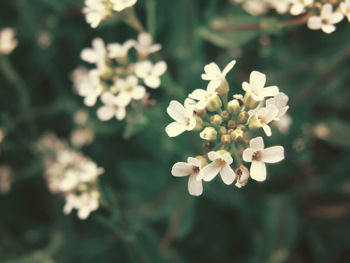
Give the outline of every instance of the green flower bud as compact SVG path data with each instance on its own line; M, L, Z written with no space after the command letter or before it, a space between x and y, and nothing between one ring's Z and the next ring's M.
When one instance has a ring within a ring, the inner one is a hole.
M209 101L206 107L207 110L213 112L218 110L221 109L222 105L222 102L219 96L216 96L209 100Z
M207 127L200 133L200 137L205 140L210 141L215 141L217 138L217 131L212 127Z
M242 111L238 116L238 120L240 123L244 123L248 120L249 116L249 113L245 111Z
M237 125L237 129L239 129L243 131L247 128L245 127L247 126L241 124Z
M217 114L216 114L212 116L211 116L210 120L211 124L218 126L221 125L222 121L223 121L221 116Z
M227 131L226 127L222 126L221 126L219 130L219 134L222 135L226 134L227 132Z
M244 100L244 106L249 109L253 109L257 107L260 102L255 100L249 93L245 93Z
M231 143L231 139L230 135L226 134L224 135L222 135L221 138L221 142L225 144L227 144Z
M231 134L231 138L235 141L239 141L239 140L243 139L244 133L243 131L239 129L235 129Z
M238 114L238 113L241 109L241 107L239 101L236 99L229 101L227 105L227 109L230 114L234 115Z
M229 111L224 110L223 112L222 110L221 116L223 119L224 120L228 120L230 117L229 113L227 112Z

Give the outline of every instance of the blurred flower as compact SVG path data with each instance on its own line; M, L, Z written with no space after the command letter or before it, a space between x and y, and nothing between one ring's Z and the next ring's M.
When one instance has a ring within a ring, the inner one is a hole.
M289 99L287 95L282 92L279 92L275 97L267 99L266 102L266 106L273 105L278 109L278 113L274 120L280 120L281 117L283 117L289 108L289 107L287 104Z
M75 113L73 117L75 124L80 125L78 126L83 126L87 123L89 116L87 111L83 109L79 110Z
M89 23L92 28L96 28L102 21L106 16L107 10L107 5L106 1L100 0L85 0L85 6L82 11L85 14L87 23Z
M166 127L166 131L168 135L168 136L173 137L177 136L185 131L189 131L194 129L196 125L196 121L193 115L194 108L190 106L189 107L185 107L180 103L174 100L172 101L171 101L167 109L167 112L171 118L173 118L175 121L171 123Z
M264 181L266 178L266 167L265 163L275 163L280 161L284 159L284 150L282 146L275 146L264 149L264 143L262 137L257 137L249 141L250 148L245 149L242 156L245 162L251 162L250 173L251 178L257 181Z
M141 60L147 58L149 55L158 51L161 49L161 45L159 44L153 44L152 36L149 33L143 32L139 34L137 43L136 41L135 44L135 49L137 50L139 57Z
M12 181L13 172L10 166L6 165L1 165L0 168L0 194L6 194L10 191L11 187Z
M101 96L101 101L105 104L99 108L97 112L97 114L98 118L102 121L107 121L114 117L114 116L119 120L120 120L124 119L126 115L126 111L125 107L127 103L126 102L126 101L119 97L115 96L110 92L104 92Z
M314 129L315 136L320 139L325 139L329 136L330 132L330 130L328 126L322 123L320 123L316 125Z
M154 89L159 87L161 83L160 76L164 74L167 70L167 66L165 62L163 61L158 62L155 64L153 66L151 62L147 60L148 61L143 61L136 64L135 72L138 77L143 79L146 85L149 87Z
M146 94L146 90L144 86L138 84L138 80L136 76L132 75L129 75L126 80L122 79L118 79L115 84L119 91L117 98L121 100L125 105L129 104L132 99L137 100L138 100L142 99L145 95Z
M314 0L290 0L292 5L291 4L290 12L291 14L296 16L301 14L306 11L305 7L311 7L314 2Z
M120 12L121 11L134 5L137 1L138 0L110 0L113 5L113 10Z
M95 136L93 131L91 129L87 128L80 128L72 131L70 138L72 145L79 148L85 145L89 144L93 141L94 137Z
M340 4L340 9L342 13L346 16L349 22L350 22L350 0L346 0L341 3Z
M107 45L108 53L108 57L111 58L123 58L127 57L129 50L135 45L135 41L133 40L129 40L122 44L116 43L109 44Z
M107 51L103 40L99 38L95 38L92 42L92 48L86 48L82 50L81 55L81 59L87 62L92 64L96 64L98 69L103 69L105 65L105 60L107 55Z
M201 161L195 158L191 157L187 158L187 163L183 162L179 162L174 164L171 172L173 176L178 177L189 176L188 185L188 190L191 195L197 196L201 195L203 191L202 180L200 179L201 167Z
M339 23L343 18L343 14L337 11L333 12L333 8L331 4L326 4L322 7L320 16L313 16L309 18L308 23L308 27L313 30L317 30L322 29L322 31L328 34L333 33L336 29L337 28L333 25Z
M268 124L275 119L278 115L278 111L277 107L273 104L272 104L260 109L257 113L252 116L249 121L249 128L263 128L264 131L267 136L271 136L272 134L270 126Z
M292 122L292 120L290 116L286 114L282 116L276 124L279 131L283 134L287 134L289 132L290 126Z
M79 193L77 193L71 192L66 195L66 203L64 207L64 213L66 214L70 214L73 209L79 210L78 211L77 215L81 220L85 220L90 214L92 212L98 209L99 206L100 192L94 189L87 192Z
M0 31L0 54L4 54L7 55L9 54L17 47L18 43L16 39L15 40L15 35L16 33L14 29L10 28L5 28Z
M222 84L225 80L225 78L228 72L233 68L236 63L236 60L232 60L224 69L221 73L221 71L217 64L213 62L209 64L207 64L204 68L205 73L200 76L204 80L209 80L208 89L213 90L214 90Z

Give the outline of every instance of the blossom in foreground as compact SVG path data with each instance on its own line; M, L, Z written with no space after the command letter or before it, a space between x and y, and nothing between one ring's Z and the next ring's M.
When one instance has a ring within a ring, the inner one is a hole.
M172 175L176 177L180 177L189 176L188 183L188 190L191 195L197 196L201 195L203 191L202 180L200 179L201 167L201 161L198 159L192 157L188 157L187 162L179 162L174 164L171 171Z
M236 60L232 60L224 69L222 72L216 63L212 62L204 67L204 69L205 73L200 76L204 80L209 80L208 89L210 90L214 90L222 85L226 80L225 78L228 72L233 68L236 63Z
M202 169L202 173L200 177L200 178L204 178L202 179L207 182L213 180L219 172L223 182L228 185L232 184L236 177L235 173L231 167L230 168L230 164L232 164L233 160L231 156L228 152L222 151L220 151L216 152L212 151L208 153L208 157L210 161L213 161L211 163L207 165Z
M321 11L320 16L314 16L310 17L307 24L309 28L313 30L317 30L321 29L325 33L329 34L335 31L336 29L337 28L333 25L339 23L343 18L343 14L337 11L333 12L333 8L331 4L326 4L322 7Z
M266 79L266 75L262 73L257 71L253 71L250 75L250 81L249 83L245 82L242 83L242 86L243 90L247 92L247 94L257 101L261 101L266 97L275 96L278 94L279 90L277 86L273 86L265 87Z
M246 94L231 94L230 85L225 78L234 63L233 59L222 73L214 62L205 66L205 80L222 80L221 86L209 85L203 89L197 88L185 98L184 106L178 102L172 101L167 109L169 114L175 121L166 127L167 134L172 138L186 131L196 132L203 141L202 146L202 153L196 158L202 161L202 166L196 177L202 183L210 182L219 174L225 184L230 185L236 180L235 187L240 188L246 185L250 177L256 180L264 180L266 176L266 170L264 162L276 162L283 159L283 146L278 146L265 149L261 137L255 138L257 132L270 136L272 135L271 124L278 125L281 119L283 119L288 109L288 96L278 90L277 86L265 87L266 77L263 73L253 71L250 77L250 83L245 82L242 86ZM172 174L176 176L183 176L191 174L189 159L187 163L182 162L176 163L173 167ZM253 162L250 172L241 162L248 160ZM261 144L255 142L261 139ZM218 74L211 74L214 70ZM250 147L248 144L250 139Z
M284 150L282 146L275 146L264 149L264 143L262 137L257 137L250 140L249 148L245 149L242 156L245 162L251 162L250 173L251 178L257 181L264 181L266 178L266 167L265 163L276 163L284 159Z
M18 43L16 39L15 40L15 35L16 33L14 29L10 28L5 28L0 31L0 54L4 54L7 55L11 53L17 47Z
M185 131L189 131L194 129L196 125L196 120L193 115L194 109L193 107L185 107L180 103L174 100L172 101L171 101L167 109L167 112L172 119L173 117L174 122L170 123L166 128L166 133L167 131L168 136L173 137L177 136Z

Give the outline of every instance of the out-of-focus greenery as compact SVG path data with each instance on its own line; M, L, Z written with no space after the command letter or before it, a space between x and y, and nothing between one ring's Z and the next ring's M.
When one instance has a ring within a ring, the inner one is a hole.
M137 36L137 32L126 25L115 22L106 23L94 31L85 21L81 11L83 0L0 0L0 28L10 26L16 29L19 46L8 58L17 72L0 72L0 126L8 131L1 148L1 164L10 165L14 171L14 181L10 192L0 197L0 263L150 262L349 262L350 252L350 59L350 28L347 22L339 24L335 33L327 35L320 31L311 31L304 26L278 26L292 17L273 14L262 17L253 17L227 0L179 0L175 1L139 0L135 7L138 15L145 26L163 46L160 56L168 63L168 72L162 80L162 87L151 94L157 101L156 106L147 111L130 116L123 122L115 120L104 123L97 120L95 108L88 108L96 137L92 144L83 148L83 152L106 170L100 178L103 206L85 221L80 221L74 213L68 216L62 214L63 199L49 192L44 179L42 162L34 147L36 141L45 131L52 131L62 138L67 140L74 126L72 116L78 109L85 108L80 97L74 93L70 76L73 69L82 63L79 56L82 49L89 46L93 37L101 37L107 42L121 42ZM184 100L187 94L195 88L204 88L207 84L199 78L205 64L215 60L222 68L234 57L239 61L228 77L231 86L240 93L242 82L248 79L251 70L258 70L265 73L270 84L275 84L290 97L292 124L288 135L281 135L276 131L266 145L284 145L287 155L283 162L268 166L268 180L261 184L252 180L242 189L224 185L219 179L205 186L201 197L191 197L187 191L187 180L172 177L170 173L172 164L199 153L200 139L187 133L170 140L163 129L170 121L165 110L171 99ZM330 131L329 136L321 140L313 134L318 123L324 123ZM18 84L29 93L29 101L15 88ZM48 35L53 42L46 46L38 40ZM265 26L247 30L240 25L259 25Z

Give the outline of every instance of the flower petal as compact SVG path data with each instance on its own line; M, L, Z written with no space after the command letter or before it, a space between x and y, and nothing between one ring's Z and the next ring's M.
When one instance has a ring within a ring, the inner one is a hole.
M171 174L176 177L183 177L191 174L192 170L192 165L184 162L178 162L174 164L171 171Z
M159 61L161 62L156 63L154 66L152 71L153 75L157 76L161 76L162 75L166 72L167 68L167 64L163 61Z
M174 137L180 135L182 133L187 130L187 126L183 124L176 122L171 122L166 128L166 133L167 133L169 137Z
M217 64L213 62L210 62L212 63L206 65L204 68L205 73L206 73L210 80L211 79L212 79L221 74L221 71Z
M280 161L284 159L284 148L281 146L274 146L272 147L267 148L263 150L262 151L262 161L266 163L275 163Z
M252 162L252 157L255 151L255 150L251 148L248 148L244 150L242 156L242 157L245 162Z
M254 89L259 89L264 87L266 82L266 75L262 73L257 71L252 71L250 75L250 85L254 87Z
M250 140L250 148L251 148L256 151L256 150L260 150L264 149L264 144L263 139L260 135L259 137L254 138Z
M115 113L115 109L114 111L113 107L107 106L102 106L97 110L97 114L98 118L102 121L107 121L111 119L114 115Z
M158 88L160 86L161 82L159 77L151 75L151 76L146 77L144 80L146 85L151 88Z
M214 161L204 167L201 171L199 178L202 179L207 182L210 181L215 178L218 173L220 172L221 168L221 167L218 163Z
M225 77L229 71L233 68L236 63L236 60L232 60L231 63L230 61L228 65L227 63L227 65L224 69L222 73L222 76Z
M266 178L266 166L264 162L260 161L253 161L250 168L250 172L251 178L255 180L260 182L265 180Z
M321 17L315 16L313 16L309 18L307 24L308 28L312 29L313 30L317 30L321 29L322 25L322 21Z
M167 108L167 112L171 118L175 119L174 120L183 124L185 124L186 120L186 118L185 109L183 105L177 101L173 100L172 100Z
M190 194L194 196L198 196L202 194L203 190L202 182L201 180L197 180L197 176L195 175L190 175L188 182L188 190Z
M220 170L220 174L221 178L226 185L228 185L232 184L236 177L235 173L232 168L228 165L226 165Z

